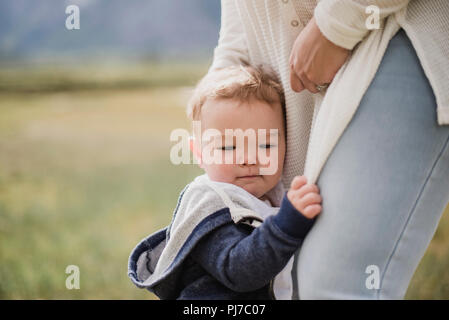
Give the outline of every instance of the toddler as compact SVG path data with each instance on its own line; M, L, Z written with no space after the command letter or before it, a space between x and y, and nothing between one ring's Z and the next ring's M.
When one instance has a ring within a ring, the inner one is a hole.
M188 105L188 117L197 124L190 147L200 166L205 172L185 187L181 193L170 225L154 233L140 242L132 252L129 261L129 276L138 287L146 288L162 299L291 299L291 280L290 273L293 255L300 246L316 217L321 211L321 198L317 185L307 184L305 176L297 176L291 183L289 190L285 191L282 182L282 174L286 145L286 133L285 104L282 88L273 75L260 67L238 66L209 72L199 83Z

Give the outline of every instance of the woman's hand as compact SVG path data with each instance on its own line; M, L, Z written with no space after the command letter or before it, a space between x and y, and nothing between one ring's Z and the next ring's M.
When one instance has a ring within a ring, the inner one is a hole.
M313 17L300 34L295 41L291 52L289 61L291 70L290 79L292 91L300 92L305 89L316 94L319 90L315 86L329 84L332 80L349 55L350 51L334 44L330 41L322 34L317 25Z
M313 184L307 184L307 178L304 176L296 176L293 180L290 187L289 191L287 193L287 197L293 206L307 218L312 219L321 212L321 205L322 199L318 189L317 185Z

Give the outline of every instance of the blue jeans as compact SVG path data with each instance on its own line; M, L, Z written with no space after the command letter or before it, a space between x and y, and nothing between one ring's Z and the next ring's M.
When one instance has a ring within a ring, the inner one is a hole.
M304 242L292 272L300 299L403 299L412 276L433 236L442 213L449 199L449 126L438 126L436 116L436 100L413 47L402 28L391 41L379 68L356 113L327 161L317 182L323 199L322 212Z

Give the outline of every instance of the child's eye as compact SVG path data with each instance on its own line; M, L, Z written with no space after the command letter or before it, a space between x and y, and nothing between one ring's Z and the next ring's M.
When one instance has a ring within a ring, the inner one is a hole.
M235 150L235 146L224 146L220 148L222 149L220 150Z
M271 144L262 144L258 146L261 148L269 149L275 147L275 145Z

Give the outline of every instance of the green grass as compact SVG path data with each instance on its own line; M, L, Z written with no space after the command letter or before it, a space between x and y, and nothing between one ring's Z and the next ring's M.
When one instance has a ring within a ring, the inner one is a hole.
M42 77L42 83L49 83L47 70L28 77L23 69L6 80L0 76L0 140L0 299L140 299L155 298L151 294L132 285L126 274L128 255L135 244L145 236L169 223L179 193L186 183L202 171L192 165L175 166L168 161L170 147L169 134L175 128L191 129L184 112L186 93L184 86L193 84L206 68L185 71L185 78L171 82L165 87L155 86L143 81L141 88L126 88L107 84L118 82L92 76L95 90L80 90L84 85L66 91L62 90L68 83L39 88L38 80ZM411 283L407 297L413 299L449 298L449 214L446 210L436 234ZM80 267L81 290L67 290L65 268L72 264ZM160 67L158 72L168 79L177 79L178 70ZM119 74L128 74L128 78L137 78L132 71L109 70L119 78ZM158 78L155 71L151 76L155 82ZM89 78L80 71L80 79ZM22 85L13 86L14 80Z
M85 90L93 90L134 89L156 87L174 87L192 85L205 73L209 64L204 62L183 63L177 62L170 62L156 63L152 62L140 63L122 63L103 61L97 61L84 64L64 65L53 64L31 65L10 65L0 64L0 92L40 93L45 92L63 92Z
M169 133L174 128L189 128L182 105L184 94L182 89L153 89L111 92L86 92L36 95L31 98L21 95L0 96L0 231L0 299L112 299L151 298L151 294L132 285L126 274L127 258L132 248L140 239L168 223L180 191L200 170L192 166L174 166L168 160L170 146ZM66 290L65 285L65 268L72 264L80 267L81 290Z

